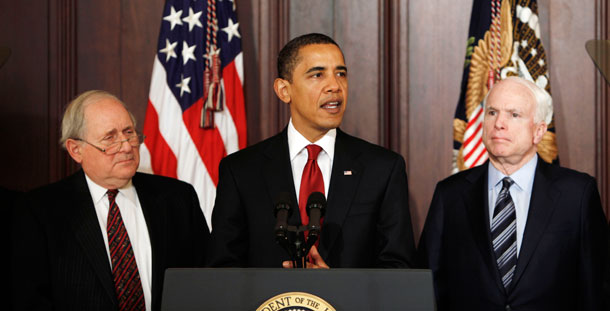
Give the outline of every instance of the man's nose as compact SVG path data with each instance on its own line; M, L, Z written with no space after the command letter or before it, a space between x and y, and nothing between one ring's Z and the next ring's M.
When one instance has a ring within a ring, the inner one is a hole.
M337 76L333 74L333 76L332 74L328 80L327 78L328 82L326 88L326 92L338 92L341 88L340 89L340 84Z
M506 118L506 114L504 113L498 113L494 123L495 128L500 129L504 129L505 127Z
M118 152L131 152L134 147L131 144L128 137L119 141L120 147Z

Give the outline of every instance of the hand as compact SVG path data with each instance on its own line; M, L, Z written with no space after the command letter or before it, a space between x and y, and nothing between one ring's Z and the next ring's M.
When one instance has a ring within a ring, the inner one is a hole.
M329 267L324 261L317 250L316 246L312 246L308 254L306 264L306 268L309 269L329 269ZM293 266L292 261L284 261L282 264L284 268L293 268Z

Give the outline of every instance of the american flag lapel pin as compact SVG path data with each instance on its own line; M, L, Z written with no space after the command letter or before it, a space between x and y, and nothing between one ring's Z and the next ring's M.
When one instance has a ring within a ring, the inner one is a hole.
M347 170L343 171L344 176L351 176L353 174L351 170Z

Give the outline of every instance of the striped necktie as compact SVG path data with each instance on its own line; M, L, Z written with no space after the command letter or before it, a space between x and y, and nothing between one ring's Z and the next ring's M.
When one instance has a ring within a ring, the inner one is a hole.
M116 202L116 197L118 193L118 189L112 189L107 192L109 203L109 210L107 224L108 241L112 264L112 271L117 299L119 304L119 311L136 310L145 310L145 305L144 296L138 269L130 240L122 219L120 211Z
M516 223L515 206L510 194L509 189L514 182L510 177L505 177L502 181L503 185L496 202L492 221L491 230L492 242L496 260L504 288L508 289L512 281L517 260Z

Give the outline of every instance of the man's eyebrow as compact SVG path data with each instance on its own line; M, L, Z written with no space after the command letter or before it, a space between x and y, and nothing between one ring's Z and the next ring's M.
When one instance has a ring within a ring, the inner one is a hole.
M313 72L320 71L324 71L326 68L327 67L319 66L315 66L306 71L306 74ZM336 69L334 70L340 70L348 72L347 71L347 67L345 66L338 66L334 68Z
M306 74L317 71L324 71L325 69L325 67L320 66L316 66L314 67L313 67L306 71Z
M134 130L134 127L132 125L128 125L130 126L126 126L125 129L124 127L122 131L124 132L130 130Z

